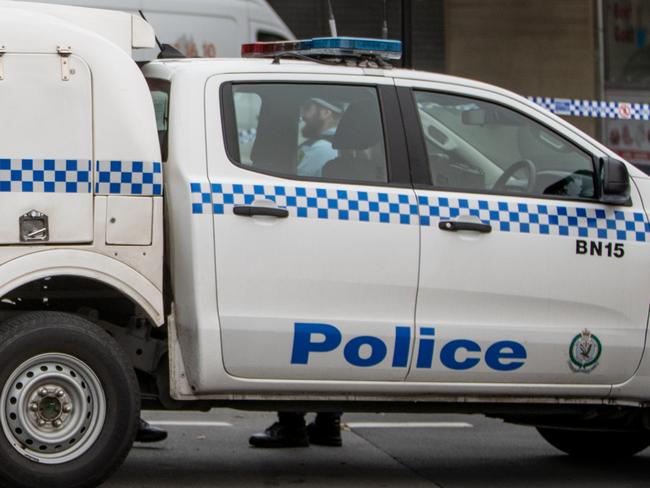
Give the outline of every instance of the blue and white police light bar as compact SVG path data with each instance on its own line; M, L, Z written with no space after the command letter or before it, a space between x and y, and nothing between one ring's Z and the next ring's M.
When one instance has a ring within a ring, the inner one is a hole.
M400 60L402 55L402 41L378 39L343 37L326 37L305 40L270 42L259 42L242 45L242 57L271 57L295 54L311 57L325 56L348 57L376 56L386 60Z

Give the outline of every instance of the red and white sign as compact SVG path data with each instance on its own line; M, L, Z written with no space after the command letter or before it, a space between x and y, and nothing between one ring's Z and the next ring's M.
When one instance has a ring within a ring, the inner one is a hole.
M617 101L623 100L628 103L620 103L618 110L620 119L604 119L603 124L603 143L622 157L631 162L647 165L650 160L650 121L636 120L631 119L631 103L650 103L650 91L630 90L607 90L606 99Z
M621 103L623 104L620 104L618 109L620 118L623 119L629 119L631 116L632 111L630 105L626 103Z

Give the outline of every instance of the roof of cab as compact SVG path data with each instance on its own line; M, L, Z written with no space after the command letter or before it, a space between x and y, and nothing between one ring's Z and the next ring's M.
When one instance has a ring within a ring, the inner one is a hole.
M330 65L310 61L283 59L278 63L274 63L272 59L264 58L223 58L195 59L173 59L153 61L147 65L146 71L147 75L163 79L170 79L180 73L191 74L200 78L205 78L218 74L251 74L255 73L274 74L299 74L361 76L417 80L450 84L481 89L499 93L504 95L520 97L512 92L489 84L474 80L437 73L402 69L382 69L354 67L339 65Z
M283 59L278 63L274 63L272 59L264 58L223 58L195 59L177 59L159 60L148 63L144 70L145 76L169 80L178 75L188 78L198 77L201 81L218 74L295 74L318 75L364 76L370 79L379 77L395 79L414 80L482 90L503 96L520 102L538 111L546 111L520 95L505 89L479 81L444 74L396 68L392 69L383 69L352 67L341 65L331 65L310 61L287 59Z

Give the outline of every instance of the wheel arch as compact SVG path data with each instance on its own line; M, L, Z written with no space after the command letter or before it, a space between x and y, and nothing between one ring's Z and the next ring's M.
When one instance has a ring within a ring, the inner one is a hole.
M80 250L53 249L33 252L13 259L0 265L0 298L23 286L48 277L68 276L92 280L108 286L116 290L141 308L146 314L153 325L160 326L164 324L164 308L162 291L138 271L118 260L105 255L90 251Z

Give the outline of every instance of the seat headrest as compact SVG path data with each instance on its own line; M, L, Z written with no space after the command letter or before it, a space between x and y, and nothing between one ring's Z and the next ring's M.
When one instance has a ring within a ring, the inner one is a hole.
M375 145L383 139L383 132L381 122L381 116L377 101L372 99L368 99L351 103L343 115L338 126L336 133L333 139L333 148L340 150L363 150L371 147Z

